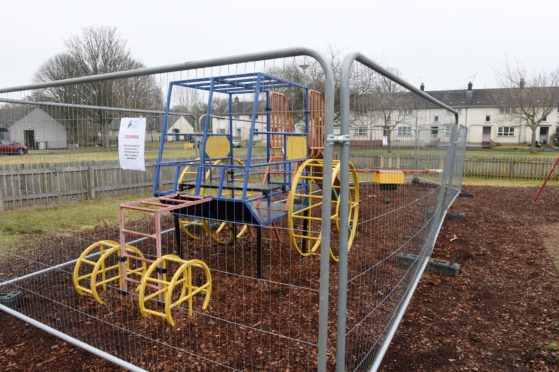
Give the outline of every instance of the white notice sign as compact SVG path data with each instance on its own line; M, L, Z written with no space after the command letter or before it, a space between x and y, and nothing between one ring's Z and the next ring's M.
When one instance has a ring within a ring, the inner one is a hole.
M146 118L122 118L120 124L118 144L119 144L119 154L120 168L125 169L145 171L144 151L145 145L145 140Z

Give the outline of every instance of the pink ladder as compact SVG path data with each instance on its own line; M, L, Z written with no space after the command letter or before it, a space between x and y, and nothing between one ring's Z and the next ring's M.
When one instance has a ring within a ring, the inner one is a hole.
M140 284L140 281L130 278L127 274L127 268L126 259L144 261L150 264L162 256L161 221L161 215L168 213L187 207L211 201L211 197L196 196L190 195L175 194L165 196L130 202L121 204L119 210L120 248L122 260L121 264L122 274L122 290L127 291L128 286L128 282ZM156 246L156 256L155 260L139 257L129 253L126 249L126 239L127 235L133 235L155 240ZM152 233L133 230L126 227L125 222L125 210L130 210L152 214L154 219L155 231ZM157 274L161 280L161 271Z

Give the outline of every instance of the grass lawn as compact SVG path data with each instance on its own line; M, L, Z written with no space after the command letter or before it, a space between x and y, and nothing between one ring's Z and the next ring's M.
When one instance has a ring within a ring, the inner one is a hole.
M84 162L89 161L116 161L119 159L118 148L107 149L90 147L92 148L58 149L60 150L30 150L29 154L22 156L13 155L0 157L0 165L5 164L29 164L52 163ZM185 148L185 142L168 142L165 146L163 157L166 159L192 159L196 157L196 151L192 148ZM147 142L145 146L145 160L156 160L158 156L159 143L153 142ZM246 158L247 147L244 142L243 147L234 149L235 157ZM253 154L266 154L266 149L262 143L255 144Z
M70 233L106 224L113 224L118 223L119 204L126 201L140 199L146 195L123 195L98 200L76 201L71 201L46 207L37 207L6 211L0 214L0 251L25 241L28 245L40 239L40 234L51 233Z

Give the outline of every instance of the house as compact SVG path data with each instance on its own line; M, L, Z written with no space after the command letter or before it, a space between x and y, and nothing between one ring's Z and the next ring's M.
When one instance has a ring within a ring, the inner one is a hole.
M190 115L185 116L181 115L169 115L167 130L167 141L190 140L191 136L194 132L195 118Z
M240 101L237 99L233 102L232 113L231 117L225 109L222 109L218 115L212 115L211 129L211 133L216 134L229 134L231 125L231 132L235 140L242 141L248 141L250 133L250 129L253 112L254 101ZM267 115L268 111L265 106L266 101L259 101L255 119L255 132L263 132L267 130ZM301 110L295 112L290 107L292 116L294 128L295 132L303 132L305 127L304 115ZM266 140L264 134L254 137L255 142Z
M379 105L379 100L368 97L358 97L363 101L353 104L361 110L353 110L350 116L351 140L378 140L388 136L393 143L402 144L414 142L447 142L455 119L453 114L414 94L408 92L395 94L389 104ZM506 104L508 95L507 88L485 89L474 89L471 81L466 89L456 90L426 91L428 94L454 108L459 112L458 122L468 128L467 144L480 145L484 143L515 144L531 143L531 130L526 123L511 115L513 108ZM559 123L559 101L557 106L537 129L536 138L540 143L548 143L554 131L555 124ZM423 83L420 90L424 90Z
M473 85L470 81L465 90L436 91L426 92L434 97L457 109L459 113L459 123L469 128L467 142L473 144L489 143L514 144L530 143L532 132L526 123L511 114L514 108L507 105L508 95L507 88L481 89L473 89ZM555 124L559 123L559 101L553 110L537 129L536 140L541 143L548 143L554 130Z
M59 149L68 147L68 135L66 127L42 109L29 105L19 105L15 106L9 106L0 108L0 138L26 145L29 149Z

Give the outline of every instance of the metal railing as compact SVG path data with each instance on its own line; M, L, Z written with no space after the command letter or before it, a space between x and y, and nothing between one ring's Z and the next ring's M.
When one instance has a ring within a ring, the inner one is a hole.
M124 367L152 369L176 356L176 368L182 368L187 361L209 369L255 369L280 368L328 370L334 368L330 351L335 341L336 353L335 366L338 371L378 368L429 259L446 211L459 193L464 168L466 129L458 125L455 110L414 87L360 53L350 54L343 62L340 86L341 116L341 136L333 136L335 82L331 65L318 53L304 47L191 62L0 89L0 101L16 105L42 105L64 110L64 119L86 126L89 112L102 116L101 122L128 113L151 115L159 120L160 109L112 107L110 102L75 102L53 103L28 99L36 91L67 86L87 87L92 84L149 76L159 80L162 88L190 73L197 77L238 70L238 65L250 63L256 70L256 62L310 58L322 69L325 101L323 169L333 169L333 150L338 145L341 167L339 185L333 181L331 171L321 174L320 258L301 257L292 249L287 251L280 237L289 230L283 221L264 234L264 277L254 278L249 236L229 246L211 247L209 236L185 242L187 252L208 260L216 281L230 286L217 292L217 299L208 312L194 312L200 321L194 326L186 322L180 330L171 330L164 324L130 316L128 306L106 315L106 308L89 306L69 287L70 267L84 248L100 239L118 239L117 229L109 227L96 231L57 235L56 242L17 251L1 250L0 259L7 269L0 277L0 290L21 290L29 299L19 312L0 308L58 336L65 334L70 342ZM114 180L108 185L90 171L78 180L68 180L67 188L89 194L135 183L114 170ZM410 111L435 107L455 119L449 132L434 133L421 127ZM365 147L357 153L350 152L349 129L372 122L368 140L381 142L380 153ZM356 186L350 177L350 160L359 170L359 221L353 221L359 237L348 252L350 212L350 196L356 196ZM41 187L47 165L23 180L42 195L51 189ZM181 240L173 236L174 228L170 220L164 220L162 245L171 247ZM397 184L369 180L388 170L400 172ZM398 266L398 254L415 254L415 262L409 267ZM329 274L338 273L338 296L330 292ZM336 341L329 336L328 324L335 314L337 329ZM195 123L206 115L219 119L220 113L208 109L206 114L192 114ZM59 161L68 165L78 152L61 154ZM329 261L331 247L339 252L339 267ZM153 248L145 238L132 242L147 251ZM391 112L408 102L401 121ZM333 215L339 206L339 228L332 233ZM92 125L82 137L96 136L101 127ZM134 350L145 346L162 351L143 354ZM234 351L242 354L239 361L230 356L232 342L236 342ZM65 175L54 175L57 185L66 184ZM405 126L398 141L392 141L399 126ZM230 302L233 293L243 300L240 304ZM0 197L17 195L0 189ZM94 324L82 331L75 324ZM61 315L56 322L48 316L54 312ZM213 329L205 331L200 323L210 324ZM166 180L175 178L177 174L168 174ZM173 152L164 161L175 159ZM391 88L382 93L385 83ZM428 147L428 156L420 152ZM63 174L79 171L67 169ZM110 300L124 302L116 296Z
M405 108L404 115L432 106L453 115L455 119L449 143L440 154L444 158L444 167L438 176L423 180L417 176L422 174L417 135L414 142L416 160L407 173L416 174L412 184L428 185L418 192L407 185L386 185L385 189L392 190L390 196L385 196L385 203L396 203L394 207L375 206L370 214L363 208L359 209L367 218L360 217L359 233L364 244L353 247L351 257L348 253L348 200L350 185L347 175L349 170L350 155L349 140L342 148L341 153L340 234L337 322L336 371L371 369L378 369L413 294L430 256L446 211L460 191L460 173L463 165L456 165L457 153L463 162L464 144L458 149L459 134L465 134L465 129L458 126L458 111L421 91L360 53L354 53L345 58L342 67L340 89L341 111L341 135L349 138L351 116L368 116L371 123L378 122L385 130L383 141L388 142L392 131L399 123L395 116ZM396 257L403 252L412 252L415 256L415 262L407 268L398 267ZM388 153L393 148L388 144Z
M57 252L42 252L36 247L19 253L5 252L0 254L3 262L10 262L10 272L0 285L1 290L19 290L29 297L21 311L23 319L35 318L34 324L44 323L44 329L56 328L89 344L88 350L98 349L101 357L105 351L127 361L132 356L126 350L151 341L164 350L183 352L188 358L198 359L203 365L224 368L243 369L247 364L227 364L227 352L219 355L217 351L201 351L198 344L183 348L172 340L161 340L161 335L167 332L162 324L149 330L134 330L134 319L114 318L114 324L108 323L102 309L72 310L78 298L74 292L53 294L45 286L57 288L68 279L67 262L72 262L78 253L98 238L96 234L62 237ZM326 371L328 332L328 309L331 192L332 175L326 171L324 175L324 190L322 222L321 260L315 266L317 280L305 285L306 279L296 279L303 271L299 267L302 261L291 250L278 257L274 255L281 243L266 234L263 238L266 248L264 253L270 252L269 260L279 260L282 267L261 279L251 278L244 266L231 268L224 260L226 251L206 257L214 263L212 270L217 277L232 278L257 289L262 302L272 301L276 290L289 290L294 301L317 302L311 319L304 320L310 329L308 333L291 333L288 323L293 319L287 319L279 306L261 315L261 322L252 322L252 309L244 316L234 313L220 312L219 307L235 306L218 302L213 313L206 315L207 321L222 324L213 331L230 332L248 337L249 333L258 335L263 349L258 363L270 362L270 347L280 348L275 354L300 355L299 345L305 345L306 364ZM166 86L165 81L178 78L163 75L172 73L188 75L190 71L211 75L214 68L227 70L228 66L249 66L256 69L256 62L268 61L258 67L266 68L275 61L302 58L312 61L322 70L325 102L325 137L333 132L334 98L334 79L330 64L321 55L307 48L291 48L283 50L249 54L83 77L0 89L0 101L16 105L35 105L43 103L85 123L85 111L103 115L105 122L112 117L104 112L113 112L113 116L127 111L142 115L158 115L160 110L137 108L130 110L114 108L110 102L65 102L61 105L44 102L30 102L31 93L47 89L72 86L86 89L89 85L147 76L161 81L161 87ZM14 283L13 279L54 266L58 269ZM89 334L70 325L88 320L96 325ZM332 147L324 148L324 168L332 169ZM57 307L61 315L59 322L55 324L43 317ZM218 339L222 347L235 339L223 333ZM245 256L239 243L230 248L240 258ZM249 343L243 352L245 363L248 352L252 353L255 343ZM169 234L163 239L168 246L173 246L173 237ZM60 161L71 161L73 153L60 156ZM151 366L143 356L140 367ZM102 238L116 238L112 231ZM278 322L286 324L286 328L278 329ZM124 348L112 344L125 341ZM285 233L285 227L278 225L278 231ZM283 358L283 362L304 363ZM101 329L110 329L101 337ZM183 337L187 329L176 334ZM155 361L167 353L162 351ZM102 130L92 126L90 131ZM244 261L239 261L236 265L244 265ZM140 245L150 247L145 241ZM293 310L288 311L294 316Z

